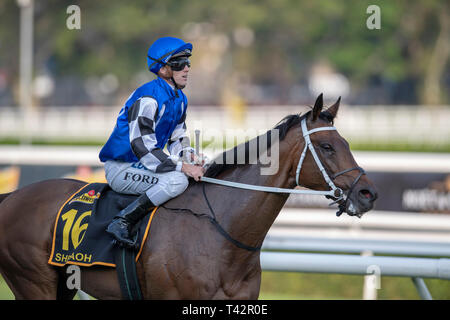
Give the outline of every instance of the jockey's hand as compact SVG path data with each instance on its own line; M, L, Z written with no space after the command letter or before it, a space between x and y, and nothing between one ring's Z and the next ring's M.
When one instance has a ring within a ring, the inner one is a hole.
M196 155L195 153L191 153L191 162L195 164L195 165L204 166L205 162L207 158L204 154L200 153L202 154Z
M182 166L181 171L190 177L194 178L195 181L199 181L201 177L202 177L206 170L202 167L197 165L194 165L186 163L183 162Z

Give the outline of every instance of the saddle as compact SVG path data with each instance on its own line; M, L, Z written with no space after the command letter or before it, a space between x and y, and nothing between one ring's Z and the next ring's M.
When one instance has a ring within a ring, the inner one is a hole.
M107 226L116 214L137 198L137 196L120 194L114 191L106 183L88 183L69 198L60 209L56 218L49 264L57 266L63 266L67 264L72 264L86 267L96 265L115 267L114 253L116 246L112 237L105 231ZM136 255L136 263L141 255L143 245L148 235L151 221L157 209L156 208L142 219L137 226L138 246L139 250Z
M138 298L140 293L136 275L136 269L135 264L141 255L144 244L149 234L151 222L158 208L154 208L136 225L138 250L134 251L119 247L111 236L105 230L116 214L137 198L137 196L120 194L114 191L105 183L89 183L84 186L66 200L60 209L57 215L53 234L51 254L48 263L55 266L62 267L69 264L87 267L98 265L117 268L122 291L130 292L130 283L134 283ZM137 296L124 296L131 299ZM128 288L123 288L122 284L126 284Z

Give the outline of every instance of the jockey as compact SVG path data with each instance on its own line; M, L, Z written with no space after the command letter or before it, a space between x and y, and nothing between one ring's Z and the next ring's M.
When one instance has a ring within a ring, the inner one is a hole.
M198 181L203 175L205 170L191 145L186 129L187 98L181 90L186 86L190 65L192 44L173 37L164 37L155 41L148 50L147 61L149 70L157 75L156 79L141 86L132 93L119 113L117 122L111 135L99 154L100 161L105 162L105 175L108 183L115 192L140 195L137 199L118 213L106 230L122 245L134 248L136 241L133 237L132 230L136 223L155 207L184 192L188 185L188 176ZM169 155L163 151L166 144Z

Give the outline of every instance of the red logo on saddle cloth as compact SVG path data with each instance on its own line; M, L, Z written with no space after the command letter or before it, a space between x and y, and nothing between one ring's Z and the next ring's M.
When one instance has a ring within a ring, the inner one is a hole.
M69 203L70 204L74 202L80 202L89 204L93 204L95 200L99 198L100 196L100 192L95 193L95 190L91 190L88 192L83 194L72 199Z

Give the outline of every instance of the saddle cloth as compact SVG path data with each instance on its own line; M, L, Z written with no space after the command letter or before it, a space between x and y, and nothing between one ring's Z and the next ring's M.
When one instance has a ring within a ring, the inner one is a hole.
M112 236L105 232L108 225L116 214L137 198L137 196L120 194L115 192L106 183L88 183L69 198L60 209L56 218L50 257L47 263L57 266L62 266L69 264L84 266L100 265L104 266L115 267L114 252L117 248L113 241ZM152 219L157 209L156 207L143 218L138 226L138 239L139 249L135 259L137 263L141 253L146 239L148 235Z

